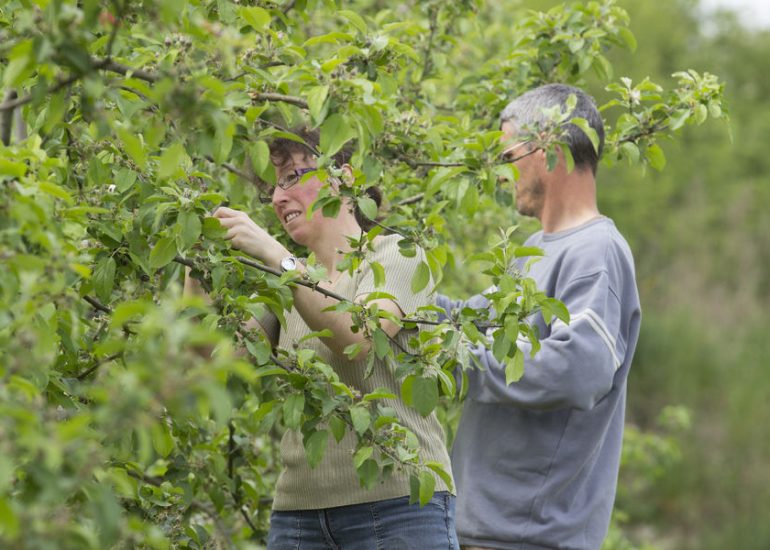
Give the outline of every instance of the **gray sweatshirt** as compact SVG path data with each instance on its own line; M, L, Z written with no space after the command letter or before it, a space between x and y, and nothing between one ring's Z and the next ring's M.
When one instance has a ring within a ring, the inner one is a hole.
M532 318L540 330L542 348L532 360L529 356L530 344L522 340L517 343L526 356L524 377L506 386L504 369L482 345L472 350L486 370L468 370L469 390L451 456L457 491L457 530L461 544L512 550L566 549L599 550L606 535L615 496L623 429L627 378L637 340L641 316L632 255L627 244L611 220L603 216L574 229L550 234L536 233L524 244L543 248L546 256L532 266L529 274L541 290L565 303L572 317L568 326L559 320L547 327L539 314ZM457 306L488 308L487 300L480 294L463 303L438 296L438 305L449 311Z

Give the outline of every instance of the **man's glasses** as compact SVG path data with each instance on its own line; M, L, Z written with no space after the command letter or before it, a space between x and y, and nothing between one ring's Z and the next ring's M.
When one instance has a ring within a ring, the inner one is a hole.
M276 185L282 189L287 190L297 184L305 174L316 170L316 168L307 167L292 170L291 172L282 178L277 180ZM270 193L267 193L266 190L261 193L259 197L259 201L266 204L272 202L272 189L270 189Z

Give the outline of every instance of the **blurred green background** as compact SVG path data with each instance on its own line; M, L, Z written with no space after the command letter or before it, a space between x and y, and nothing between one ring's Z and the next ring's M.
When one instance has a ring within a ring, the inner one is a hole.
M770 28L742 25L740 15L723 12L710 16L697 0L619 0L631 17L631 28L638 41L637 53L611 52L616 77L627 76L637 82L647 76L664 85L671 84L671 72L685 68L712 72L725 81L731 124L710 123L694 130L686 129L676 141L663 144L669 164L662 173L622 165L599 168L600 209L614 219L634 250L644 315L641 338L629 382L627 453L649 443L646 466L638 458L621 472L618 506L627 516L624 529L639 544L646 542L658 549L770 549L770 317L770 187L767 182L770 171ZM635 441L636 429L665 436L651 442ZM525 1L526 6L545 10L558 2ZM602 104L606 96L599 86L590 90ZM686 410L665 408L669 405L685 406Z

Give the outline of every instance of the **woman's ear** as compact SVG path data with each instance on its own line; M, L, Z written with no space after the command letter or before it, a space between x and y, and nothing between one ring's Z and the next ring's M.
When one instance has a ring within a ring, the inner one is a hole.
M345 186L350 186L354 183L354 179L352 166L346 163L342 167L342 173L341 180Z

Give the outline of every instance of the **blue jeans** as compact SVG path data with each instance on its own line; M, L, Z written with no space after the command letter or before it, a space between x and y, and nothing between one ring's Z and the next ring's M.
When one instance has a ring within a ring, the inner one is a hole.
M455 530L455 497L446 492L436 492L428 504L421 508L417 504L409 505L409 496L366 503L316 510L272 511L267 550L460 550Z

